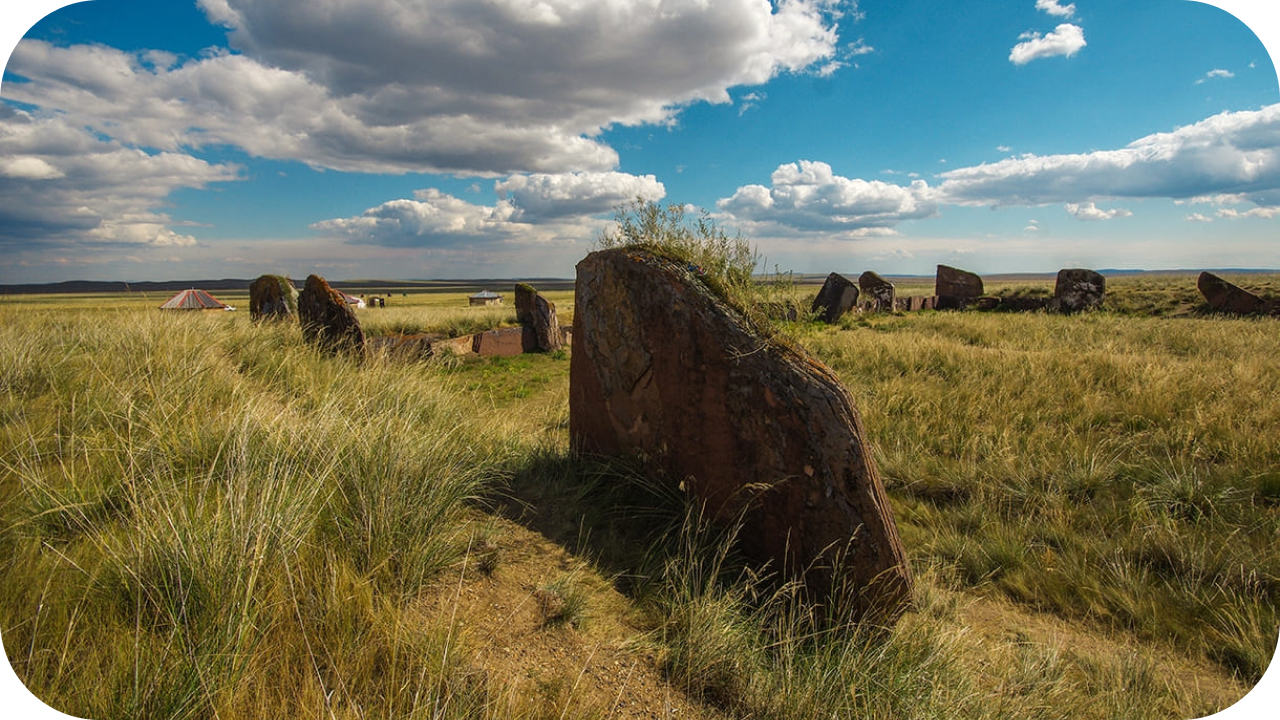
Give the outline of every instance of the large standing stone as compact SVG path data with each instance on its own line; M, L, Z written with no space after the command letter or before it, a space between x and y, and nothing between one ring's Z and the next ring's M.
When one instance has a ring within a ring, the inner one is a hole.
M523 325L532 325L535 301L537 290L532 286L526 283L517 283L514 288L514 301L516 310L517 322Z
M703 503L721 521L745 520L738 540L745 555L793 577L800 576L817 596L836 589L854 592L849 598L857 610L895 617L908 601L911 584L906 558L858 412L850 395L830 370L800 349L765 342L683 266L631 248L594 252L578 263L570 379L570 431L572 444L582 452L615 455L637 453Z
M983 283L981 277L971 272L940 264L936 271L935 295L938 299L936 303L936 309L962 309L984 293Z
M859 278L858 283L861 295L873 301L873 311L890 312L895 309L895 286L891 283L872 271L866 271Z
M291 319L297 311L298 292L287 277L275 275L262 275L250 285L250 299L249 303L250 319L255 322L274 319Z
M1198 278L1197 287L1213 310L1226 313L1249 314L1268 311L1268 303L1261 298L1209 272L1202 272Z
M1100 307L1104 299L1106 283L1104 276L1092 270L1079 268L1060 270L1057 275L1054 294L1050 307L1064 313L1075 313Z
M821 314L821 319L827 323L834 323L844 314L854 307L859 297L859 288L846 278L832 271L828 276L813 303L811 312Z
M518 322L534 331L536 340L535 350L554 352L562 347L563 339L559 329L555 305L537 292L537 290L527 283L520 283L515 286L515 302Z
M363 353L365 337L354 312L340 293L334 289L321 277L313 274L309 276L298 298L298 315L304 338L307 342L328 353L349 352L354 354Z

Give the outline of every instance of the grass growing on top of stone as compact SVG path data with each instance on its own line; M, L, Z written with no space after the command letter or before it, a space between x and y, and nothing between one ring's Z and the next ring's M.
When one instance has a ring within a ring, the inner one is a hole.
M779 300L790 300L794 293L790 275L779 272L761 283L755 274L763 259L741 235L730 236L704 211L691 219L684 205L672 204L664 206L652 201L635 200L617 209L613 225L602 231L596 242L598 249L631 248L644 250L686 267L717 297L737 312L755 332L763 338L790 344L782 326L772 321L762 309L762 304Z

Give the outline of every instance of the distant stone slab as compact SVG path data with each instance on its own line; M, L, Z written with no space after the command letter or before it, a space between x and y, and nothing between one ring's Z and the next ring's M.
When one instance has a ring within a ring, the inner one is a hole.
M515 286L515 302L518 322L523 326L531 328L535 332L536 345L534 349L546 352L554 352L563 346L563 338L559 330L555 305L543 296L533 287L526 283L520 283Z
M1271 304L1259 297L1209 272L1201 272L1197 282L1198 288L1212 309L1218 312L1237 314L1251 314L1271 311Z
M663 477L704 503L711 516L725 523L744 522L737 541L744 555L789 577L802 577L808 589L820 597L838 589L858 611L892 618L901 613L909 599L912 578L863 425L849 393L830 370L799 348L766 343L684 266L637 249L611 249L592 253L578 264L570 380L570 434L573 447L582 452L611 455L640 455Z
M818 314L825 323L835 323L843 315L855 306L859 297L859 289L855 284L837 273L833 272L828 276L813 303L810 311Z
M517 283L514 288L514 300L517 318L517 322L524 326L533 324L534 300L538 293L534 287L526 283Z
M1050 304L1051 308L1063 313L1071 314L1100 308L1105 297L1106 283L1105 277L1095 271L1081 268L1061 269L1056 278L1054 297Z
M250 295L249 308L251 321L256 322L267 320L292 320L297 310L298 291L286 277L275 275L262 275L249 286Z
M862 297L872 301L871 311L888 312L895 310L895 286L891 283L872 271L865 271L859 278L858 286Z
M529 327L515 327L490 330L474 335L473 352L485 357L512 357L528 352L532 352L538 350L538 343L535 331Z
M304 288L298 298L298 316L304 339L310 344L329 354L345 353L358 354L364 351L365 337L358 320L343 296L321 277L315 274L308 276Z
M467 355L475 353L475 335L468 335L455 338L443 339L433 342L432 354L446 353L445 352L455 355Z
M935 309L963 309L973 300L984 295L983 281L979 275L949 266L939 264L936 271L935 294L938 299Z

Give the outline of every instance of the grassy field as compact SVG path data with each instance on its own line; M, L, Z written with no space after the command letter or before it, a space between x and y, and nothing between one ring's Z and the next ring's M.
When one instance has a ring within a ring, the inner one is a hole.
M862 412L918 582L916 608L892 629L858 626L812 612L791 589L757 576L732 553L732 529L710 527L679 496L624 462L577 457L568 452L568 358L564 353L507 359L352 362L313 353L293 326L249 324L246 296L218 295L240 312L164 313L161 297L27 296L0 298L0 630L10 662L29 688L56 708L84 717L629 717L674 710L685 717L1064 717L1191 718L1228 706L1257 680L1275 650L1280 589L1280 320L1212 317L1200 314L1192 277L1114 279L1105 311L1078 316L930 312L850 317L834 328L797 322L782 331L832 367L850 388ZM467 309L463 293L393 293L386 308L358 311L368 332L460 334L515 323L514 309ZM572 294L552 292L563 324L572 317Z

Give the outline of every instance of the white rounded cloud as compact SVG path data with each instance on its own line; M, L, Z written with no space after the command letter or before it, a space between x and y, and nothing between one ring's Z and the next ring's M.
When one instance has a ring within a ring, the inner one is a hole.
M905 220L929 217L935 214L937 206L931 188L921 179L906 187L883 182L839 177L826 162L802 161L780 165L771 175L771 187L748 185L741 187L730 197L717 201L717 209L735 222L758 224L801 231L845 233L851 236L867 235L871 229L886 229Z
M394 247L443 247L518 240L540 242L554 237L573 242L587 239L604 222L594 218L638 197L648 200L660 199L665 191L653 176L632 176L622 172L518 175L494 184L501 198L493 205L477 205L432 188L416 191L413 199L396 199L367 210L359 216L327 220L313 224L311 228L323 235L354 243L366 243Z
M583 215L591 215L607 212L627 202L637 199L655 201L665 196L665 187L652 175L638 176L616 172L586 172L578 173L517 175L495 184L495 190L503 197L509 196L521 212L524 219L545 219Z
M1057 26L1053 31L1046 35L1036 32L1025 33L1019 38L1023 40L1011 50L1009 60L1016 65L1022 65L1036 59L1059 56L1071 57L1087 44L1081 27L1067 22Z

